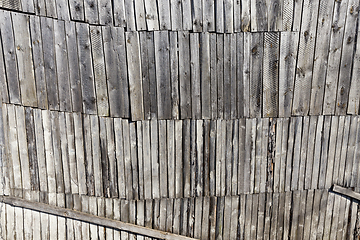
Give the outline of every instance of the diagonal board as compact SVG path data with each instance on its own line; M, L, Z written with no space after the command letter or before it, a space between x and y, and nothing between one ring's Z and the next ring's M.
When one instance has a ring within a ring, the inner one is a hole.
M191 238L157 230L136 225L106 218L93 215L59 207L37 202L33 202L14 197L6 196L2 195L0 198L0 202L10 205L14 207L19 207L32 210L63 217L86 222L93 224L99 225L112 228L119 230L126 231L146 236L160 239L173 240L189 240L195 238Z

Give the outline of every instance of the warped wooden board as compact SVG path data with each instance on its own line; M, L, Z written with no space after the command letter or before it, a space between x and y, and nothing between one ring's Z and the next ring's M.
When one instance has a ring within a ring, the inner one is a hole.
M345 119L345 124L344 129L342 142L341 149L340 161L339 166L337 169L338 174L337 175L337 180L335 183L344 185L344 178L346 165L347 161L346 162L347 157L348 145L349 141L350 129L351 124L351 120L350 116L346 116Z
M251 32L262 32L268 29L268 11L267 2L262 0L258 0L260 1L250 1L251 3L251 12L250 10L251 16Z
M89 25L81 23L76 23L76 28L78 48L79 57L80 73L82 90L83 108L83 112L87 114L96 114L97 112L96 100L95 85L94 80L93 65L91 59L91 49L90 40Z
M65 186L64 185L64 174L62 166L61 152L60 151L59 146L61 146L60 140L59 121L59 112L55 111L51 111L50 114L51 120L51 124L52 142L53 154L55 169L56 187L57 193L64 193Z
M170 8L170 1L168 0L163 0L159 2L158 1L157 7L158 5L159 23L160 30L169 30L171 29L171 25Z
M171 30L174 31L178 31L182 30L182 21L183 23L182 16L182 2L180 1L174 0L170 0L170 6L171 14L170 12L171 20Z
M69 97L70 90L70 86L68 60L67 52L66 39L62 36L65 36L65 26L63 21L55 20L54 23L54 31L55 51L56 69L58 80L59 102L59 107L60 111L68 111L66 112L72 111L72 103L71 94Z
M71 19L72 20L84 21L84 0L69 0L70 13Z
M3 51L4 57L5 67L6 71L7 83L9 91L9 97L10 103L19 104L21 103L21 99L19 82L17 62L15 48L14 36L13 29L10 12L2 10L0 12L0 19L2 20L0 24L2 47L8 51Z
M129 121L127 120L122 119L122 130L123 134L124 152L124 173L125 177L126 193L126 199L133 199L134 197L133 184L132 174L131 163L131 151L130 136L130 132Z
M136 31L136 25L135 14L135 10L134 1L132 0L130 1L124 0L124 7L126 23L125 27L127 28L127 31Z
M2 56L0 59L0 83L2 87L0 92L1 96L1 101L5 103L9 103L9 100L8 85L6 77L5 65L3 56L4 56L3 52L3 48L1 38L0 40L0 56Z
M216 25L215 24L215 1L202 1L202 10L203 8L202 17L203 31L206 32L214 32L215 30ZM239 23L240 25L240 20Z
M328 198L329 193L327 192L328 191L320 190L321 194L320 209L318 225L316 237L320 237L324 236L325 223L326 219L326 212L327 208Z
M270 31L283 31L283 6L284 2L280 0L272 0L268 6L267 13L268 26L267 30Z
M273 171L273 191L275 192L279 192L280 178L280 174L281 170L280 165L281 167L281 154L282 138L283 118L279 118L277 121L276 128L275 151L275 156L273 164L274 164Z
M171 93L170 66L170 62L169 35L167 31L156 31L154 33L155 55L156 74L157 92L158 117L158 119L170 119L172 114L171 113Z
M341 53L344 33L345 27L345 23L347 10L348 0L340 2L335 2L332 22L332 28L330 42L328 61L324 98L323 113L325 115L334 115L336 107L336 100L338 80L340 68L339 67L341 63Z
M298 133L299 127L298 122L295 120L299 119L294 117L290 118L288 132L287 145L287 149L285 165L284 172L284 191L286 192L291 190L291 183L292 171L295 170L292 166L293 166L293 162L294 158L293 153L299 148L295 149L296 147L295 145L294 147L295 137L299 132ZM283 128L283 132L284 131L288 130ZM287 141L284 138L283 141Z
M339 174L340 159L342 150L342 146L343 136L345 128L345 116L340 116L339 119L337 135L336 144L335 161L334 161L332 177L332 183L338 183L339 179Z
M320 115L322 112L324 92L325 86L327 67L327 62L329 53L329 49L332 19L334 3L333 1L320 0L319 7L318 22L317 27L316 42L314 60L313 72L311 92L310 108L309 115Z
M113 10L112 1L108 0L98 0L99 21L99 23L102 25L112 25L113 23Z
M105 68L105 62L103 42L101 27L90 26L90 36L92 55L92 62L94 74L95 86L96 97L97 109L98 109L97 114L100 116L109 116L109 102L108 98L107 79Z
M293 99L294 83L295 79L296 67L296 61L298 52L299 33L295 32L281 32L281 35L279 67L279 113L279 117L290 117Z
M278 63L280 59L279 60L280 37L280 33L264 33L264 46L263 69L263 117L274 117L278 116L279 102L278 104L279 95L278 97L279 88L278 84L279 80L279 67Z
M316 134L317 117L316 116L312 116L310 117L309 134L307 152L306 166L305 173L304 189L310 189L311 187L311 180L313 168L314 154L314 150Z
M144 0L145 4L146 18L147 26L147 30L151 31L152 30L159 30L159 23L156 0Z
M84 0L84 6L85 22L92 24L99 24L99 18L98 1L96 0L97 1L91 0Z
M143 98L142 94L143 90L142 88L141 73L140 47L139 42L139 37L137 32L126 32L126 51L128 63L128 74L130 95L130 99L131 119L135 121L136 120L141 120L144 118L143 103Z
M11 16L12 16L14 35L14 43L16 47L16 54L18 67L18 71L19 81L21 92L21 101L23 105L37 107L37 102L35 80L31 48L31 43L29 25L29 17L23 14L16 13L12 13Z
M311 84L313 64L314 50L315 46L317 15L318 17L318 9L319 1L304 0L303 6L304 10L302 15L300 36L299 43L299 49L297 61L297 71L295 76L294 91L292 109L292 115L307 115L309 111L311 88Z
M342 45L342 51L339 76L337 91L336 104L335 115L346 115L347 111L347 107L349 99L349 93L351 85L351 68L352 70L355 43L355 39L357 35L356 27L358 19L358 13L354 13L354 9L359 9L359 3L353 0L348 1L346 21Z
M282 192L284 191L285 187L285 178L286 170L285 172L286 167L287 151L287 147L289 131L289 125L290 119L288 118L284 118L283 122L282 133L281 156L280 154L280 173L279 177L280 181L279 186L279 191Z

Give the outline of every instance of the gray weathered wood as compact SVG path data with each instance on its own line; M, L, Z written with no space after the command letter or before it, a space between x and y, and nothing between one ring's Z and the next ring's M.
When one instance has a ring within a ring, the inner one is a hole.
M156 0L144 0L145 4L147 28L149 31L154 30L159 30L159 24L157 8Z
M199 38L199 34L193 33L191 34L190 35L190 42L191 56L190 60L191 72L191 90L192 111L192 118L195 119L200 119L201 117L201 99L200 68L200 48L199 50L200 43Z
M338 172L337 181L334 181L335 183L344 185L345 167L346 169L347 160L346 162L347 157L347 153L349 140L350 130L351 117L350 116L346 116L345 119L345 124L344 129L342 142L341 149L341 153L339 166L337 169Z
M237 70L236 68L237 74L236 72L237 84L237 109L238 117L244 117L245 113L245 99L248 95L245 91L245 87L243 74L243 69L245 68L242 63L245 61L244 58L244 36L242 33L238 33L237 35L236 33L236 46L236 62Z
M81 23L76 23L76 28L78 48L80 68L81 86L82 86L83 112L87 114L96 114L97 112L96 102L95 87L93 69L93 65L91 59L91 49L90 40L89 25Z
M250 1L251 3L251 12L250 10L251 16L251 31L254 32L260 32L264 31L268 29L268 10L267 3L268 2L264 1L259 0L261 1Z
M98 116L90 116L90 120L91 128L90 126L91 136L91 144L93 171L94 176L93 177L94 190L95 196L103 196L104 191L103 189L104 183L103 185L102 169L101 160L100 139L100 135L99 120ZM120 174L119 180L122 176Z
M231 117L231 100L233 99L231 95L232 95L233 90L231 84L232 77L231 74L231 51L232 49L230 48L231 44L231 35L229 34L224 34L224 49L223 70L224 74L223 83L223 90L224 118L226 119L230 119ZM236 87L234 90L236 91Z
M168 0L163 0L163 1L157 3L158 9L160 30L169 30L171 29L171 25L170 8L170 1Z
M0 39L0 56L2 56L0 59L0 83L2 87L1 90L0 95L1 93L1 101L7 103L9 103L9 100L8 85L6 77L6 74L4 60L3 56L4 56L3 52L3 48L1 38Z
M138 176L139 192L139 199L144 199L144 190L145 186L144 181L144 166L143 147L143 141L142 132L143 134L142 127L142 122L138 121L139 122L136 122L137 148L138 167L138 171L139 177ZM115 181L117 177L116 173L115 172L114 179Z
M129 121L123 119L122 122L123 139L124 147L124 168L125 172L124 173L125 177L126 191L126 199L134 199L133 184L132 174L131 163L131 149L130 136L130 132Z
M175 159L176 155L175 144L175 122L172 120L168 120L166 125L167 127L167 156L166 155L168 170L167 168L168 176L167 185L169 198L175 198L175 189L176 191L175 185L176 181L175 168Z
M291 31L292 29L293 19L294 21L293 15L294 5L294 1L289 0L285 0L283 1L282 18L282 23L283 31ZM296 19L296 16L295 17Z
M307 159L305 173L304 189L310 189L311 187L311 182L313 167L314 156L314 152L316 133L317 118L316 116L312 116L310 117L309 134L307 152Z
M55 161L53 151L52 137L51 130L51 119L50 112L46 110L42 110L42 114L44 133L45 152L46 160L46 168L48 179L48 192L51 193L56 193L56 176Z
M249 89L250 101L250 117L261 117L262 111L262 95L263 97L262 88L263 68L262 64L263 54L263 33L252 33L251 36L251 41L250 46L251 52L249 53L250 59L250 85Z
M99 18L99 23L102 25L112 25L113 23L113 10L112 1L108 0L98 0Z
M37 107L37 102L35 80L31 48L31 43L29 25L29 17L23 14L16 13L12 13L13 28L14 34L14 43L16 47L16 55L18 67L18 71L19 81L21 92L21 101L23 105ZM3 38L6 36L4 34Z
M114 118L114 125L115 139L115 143L117 166L118 186L118 190L119 198L125 198L126 196L126 183L125 176L124 155L124 150L123 135L122 120L118 118ZM145 132L144 134L144 139L145 137ZM151 189L151 184L150 187Z
M329 144L330 138L331 121L331 117L329 116L325 116L323 130L322 142L321 149L321 154L319 166L319 167L318 188L321 189L325 188L326 174L328 159Z
M57 18L62 20L69 21L70 21L69 2L66 0L57 0L56 3L56 10Z
M215 26L216 28L215 21L215 1L202 1L202 19L203 31L206 32L211 32L215 31Z
M307 117L303 117L303 128L302 132L301 149L301 157L299 165L299 172L298 189L300 190L304 189L305 175L306 167L307 153L309 134L309 127L310 119L307 115Z
M66 39L64 38L65 34L65 26L63 21L55 20L54 23L54 31L55 51L56 69L58 80L59 102L59 107L60 111L68 111L66 112L72 111L72 102L71 95L69 96L70 89L68 59L67 52Z
M277 0L272 0L268 6L268 30L271 31L282 31L283 29L283 1Z
M232 0L224 0L224 29L225 33L233 33L234 31L234 4Z
M96 0L84 0L84 6L85 22L92 24L99 24L99 16L98 1Z
M216 46L217 48L216 36L218 36L214 33L210 33L210 47L209 45L210 53L210 102L211 106L210 107L211 119L216 119L217 117L217 107L218 109L217 102L217 77L216 72L217 68L216 66L217 60L216 55L217 57Z
M124 0L120 0L118 1L114 1L113 4L114 23L115 26L124 27L126 27L125 7Z
M16 54L15 49L14 36L10 12L5 11L1 10L0 13L0 19L2 19L0 26L1 33L2 47L7 50L3 52L6 71L7 82L9 90L9 99L11 103L20 104L21 102L20 90L18 74Z
M285 118L283 122L282 133L282 142L280 160L280 173L279 180L280 178L279 187L279 191L282 192L284 191L285 187L286 167L287 151L287 147L289 131L289 118Z
M293 158L291 166L292 166L291 181L291 190L298 190L299 176L300 169L301 151L302 147L301 149L302 130L303 122L301 117L297 117L295 118L294 139L294 145Z
M210 35L207 33L202 33L200 36L200 58L201 74L200 72L201 78L201 95L202 115L202 119L210 119L211 117L211 106L210 102L211 98L210 91L211 93L211 89L210 60L211 62L210 53L211 55L210 46Z
M281 167L280 169L281 161L281 155L282 137L282 133L283 119L281 118L280 117L277 121L276 130L276 134L275 147L276 145L274 162L273 175L273 180L274 178L273 185L273 191L275 192L279 192L280 178Z
M46 192L48 191L47 177L46 164L45 158L44 139L44 133L43 129L42 120L41 110L37 109L34 109L33 113L34 121L34 131L36 146L36 154L38 155L33 156L37 158L38 168L39 188L38 190Z
M179 73L180 107L180 118L182 119L191 118L191 90L190 67L190 40L188 32L179 32L178 39L179 37Z
M65 113L63 112L59 112L59 123L60 147L61 152L62 166L64 178L64 193L71 193L71 179L70 172L69 157L68 144L66 132L66 124ZM29 154L30 158L31 154Z
M335 158L336 143L337 139L338 127L339 119L337 116L333 116L331 119L331 128L329 144L329 150L327 160L327 166L325 180L325 188L330 188L332 184L333 177L333 173Z
M224 0L218 0L217 2L216 0L215 10L216 28L216 32L219 33L224 33L225 24L224 13Z
M171 106L172 118L175 119L179 119L179 110L180 112L179 106L180 102L179 81L179 68L178 47L178 33L176 32L171 32L169 33L170 53L170 71L171 93Z
M128 1L124 0L124 5L125 17L126 25L123 27L126 27L128 31L136 31L136 27L135 12L134 0L132 0Z
M62 166L62 162L61 153L59 147L60 146L61 146L60 140L59 121L59 112L55 111L51 111L50 113L51 121L51 126L53 154L55 169L56 187L57 193L64 193L64 187L65 189L64 182L64 174Z
M194 32L201 32L203 28L203 23L202 0L193 0L192 3L192 28Z
M158 147L158 137L159 139L158 132L158 122L155 120L151 120L150 123L150 129L151 153L151 166L152 180L151 178L152 184L152 198L159 198L160 196L160 183L159 168Z
M171 30L173 31L177 31L182 30L182 21L183 23L182 16L182 1L170 0L170 5L171 11L170 15L171 19Z
M82 130L83 128L81 116L79 113L74 113L73 117L74 121L74 130L76 157L76 162L78 178L79 194L85 194L87 193L86 182L86 178L80 176L85 176L85 170L86 172L84 161L84 151L83 134Z
M220 120L224 118L224 70L223 72L224 66L224 35L222 34L218 34L217 37L216 58L216 70L217 90L217 116Z
M141 72L140 50L139 37L137 32L126 32L126 51L128 62L128 71L129 83L131 111L131 120L141 120L144 118L142 89Z
M338 129L337 134L335 158L333 168L332 179L332 183L338 183L339 179L339 173L340 159L342 150L342 146L343 136L345 128L345 116L340 116L339 119Z
M158 149L159 153L158 159L159 163L159 167L160 173L159 171L160 187L160 194L161 198L167 198L168 196L168 171L167 152L167 147L168 149L167 142L167 127L166 120L159 120L158 123L159 143Z
M152 179L151 170L151 154L150 133L150 122L148 121L143 121L142 124L142 133L143 141L142 139L143 145L143 167L144 167L143 171L144 175L144 199L151 199L152 193L152 186L151 177Z
M71 20L75 20L84 21L84 4L83 0L69 0L69 4L70 10Z
M251 15L250 13L251 5L251 1L247 0L241 0L241 7L242 5L241 12L241 30L244 32L250 32L251 30L251 23L250 19Z
M311 184L311 188L313 189L317 189L317 187L319 179L319 174L321 159L321 151L322 143L325 143L326 139L324 139L324 132L323 128L324 122L324 116L319 116L318 118L316 130L316 138L314 148L313 164L312 169Z
M359 77L360 71L359 73L360 55L360 41L356 41L356 49L354 54L353 63L352 77L351 82L349 94L348 108L347 111L348 114L358 114L359 112L360 96Z

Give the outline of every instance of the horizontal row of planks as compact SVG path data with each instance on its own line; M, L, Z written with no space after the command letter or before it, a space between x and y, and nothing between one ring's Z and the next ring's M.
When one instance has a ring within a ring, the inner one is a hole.
M37 109L9 104L3 104L3 124L8 127L4 129L5 149L4 167L5 187L2 191L7 195L23 197L23 190L34 190L51 193L71 193L83 195L119 198L130 200L208 196L223 196L253 193L278 192L313 189L329 189L334 183L347 187L359 187L360 133L360 116L313 116L282 118L268 118L229 120L149 120L133 122L125 119Z
M112 219L199 239L348 239L346 240L357 239L355 228L358 214L358 203L350 199L327 190L306 190L278 193L241 194L237 196L153 199L149 200L127 200L87 196L56 194L57 201L54 205ZM7 239L50 239L113 239L127 239L152 239L146 237L89 223L12 206L5 204L1 204L2 234ZM33 201L38 201L39 194L33 191L31 195Z
M309 20L310 28L297 32L235 33L231 34L205 33L194 33L186 31L125 32L123 27L95 26L78 22L55 20L51 18L34 16L0 10L0 29L1 33L0 54L0 80L3 102L47 109L125 118L129 118L134 121L148 119L230 119L264 117L282 117L316 115L359 115L360 97L360 43L357 32L358 15L353 9L353 5L344 0L335 2L340 11L339 15L334 15L333 19L325 22L329 25L316 28L314 19Z
M221 33L271 31L296 31L300 29L301 25L301 17L307 17L307 8L311 7L312 11L317 13L319 6L319 1L301 0L297 1L287 0L254 1L246 0L185 0L181 1L175 0L119 0L115 1L107 0L98 0L98 1L86 0L0 0L0 7L7 9L25 12L41 16L45 16L61 20L67 20L79 21L97 25L107 25L125 27L128 31L179 30L183 30L197 32L217 32Z

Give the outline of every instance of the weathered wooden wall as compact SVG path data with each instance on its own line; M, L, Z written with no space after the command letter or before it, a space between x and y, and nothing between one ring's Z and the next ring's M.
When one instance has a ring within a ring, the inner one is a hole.
M360 81L359 0L269 0L113 0L0 0L0 148L0 194L48 204L190 237L202 239L351 239L359 238L360 212L357 202L331 191L331 185L338 184L360 192L359 162L360 158ZM0 202L1 236L5 239L126 239L153 239L149 237L6 204Z

